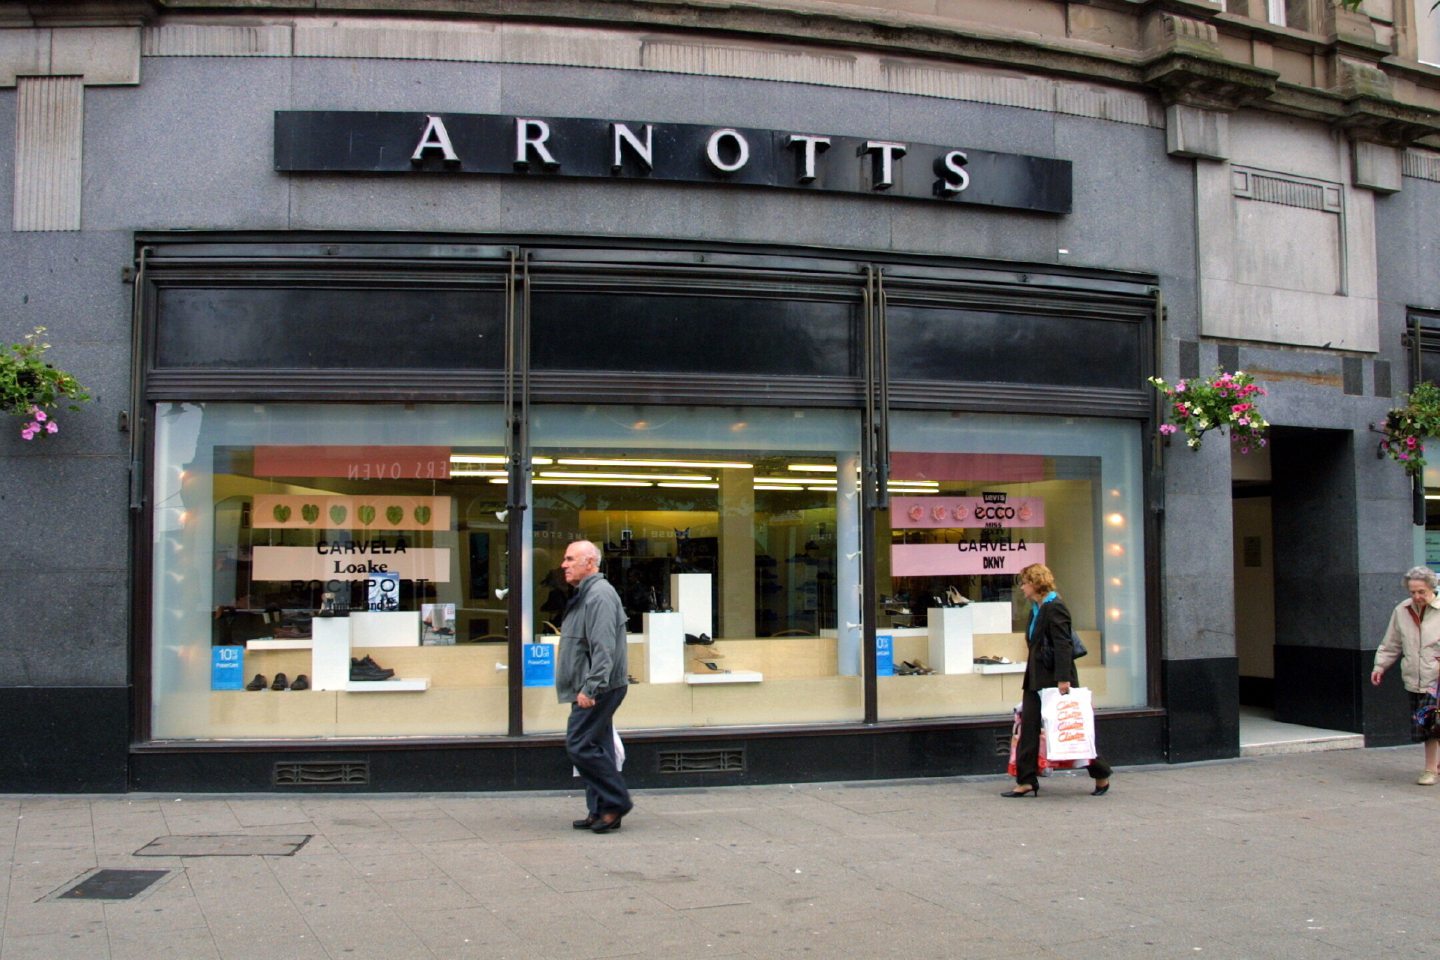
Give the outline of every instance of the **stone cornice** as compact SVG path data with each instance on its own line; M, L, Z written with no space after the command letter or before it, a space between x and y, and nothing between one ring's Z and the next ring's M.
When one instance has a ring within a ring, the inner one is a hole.
M1166 106L1178 104L1228 112L1268 99L1275 91L1278 74L1274 71L1209 58L1186 52L1164 54L1147 66L1144 73L1145 82L1158 90Z

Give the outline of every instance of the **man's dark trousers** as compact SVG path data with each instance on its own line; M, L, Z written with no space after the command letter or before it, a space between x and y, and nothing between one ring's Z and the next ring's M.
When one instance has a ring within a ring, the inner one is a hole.
M633 805L624 779L617 767L614 745L613 717L626 695L628 687L622 686L595 697L595 705L587 709L573 703L567 727L566 747L569 758L586 784L587 808L590 814L600 816L609 813L627 814Z

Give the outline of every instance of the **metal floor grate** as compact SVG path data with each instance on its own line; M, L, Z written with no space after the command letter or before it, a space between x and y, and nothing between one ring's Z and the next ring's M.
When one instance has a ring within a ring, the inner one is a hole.
M98 869L79 881L50 895L45 899L66 900L96 900L117 901L133 899L146 891L170 872L166 870L144 870Z

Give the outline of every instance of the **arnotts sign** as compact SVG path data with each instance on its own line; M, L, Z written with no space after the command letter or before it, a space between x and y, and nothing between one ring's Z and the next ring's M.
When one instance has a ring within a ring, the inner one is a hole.
M826 134L682 124L442 113L323 111L276 111L275 116L275 169L289 173L370 173L517 176L539 179L579 178L681 182L884 196L1065 214L1072 206L1071 163L1064 160L913 142Z

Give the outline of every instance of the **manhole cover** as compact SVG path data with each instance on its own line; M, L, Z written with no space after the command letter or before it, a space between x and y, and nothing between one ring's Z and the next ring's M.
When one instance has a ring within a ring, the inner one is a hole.
M175 835L157 838L136 852L135 856L170 857L246 856L290 856L295 854L313 835L263 836L231 835Z
M169 872L165 870L145 870L99 869L68 888L52 894L47 899L100 900L128 900L134 898L146 890Z

